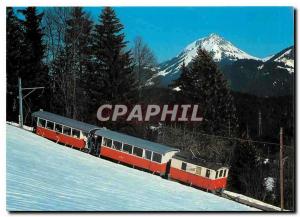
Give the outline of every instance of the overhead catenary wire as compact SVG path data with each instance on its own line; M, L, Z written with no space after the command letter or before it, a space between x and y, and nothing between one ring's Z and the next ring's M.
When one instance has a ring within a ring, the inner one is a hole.
M231 140L233 140L245 142L250 142L254 143L270 145L274 145L280 147L280 143L271 142L263 141L256 140L246 139L235 137L222 136L213 134L209 134L200 132L194 132L193 130L192 134L200 135L205 136L219 138ZM283 145L285 148L294 149L294 147L293 146Z
M208 134L202 133L197 133L205 136L209 136L214 137L227 139L231 140L235 140L247 142L257 143L264 144L275 145L280 146L280 144L279 143L271 142L262 141L256 140L246 139L235 137L230 137L215 135ZM294 148L291 146L284 145L284 147L290 148Z

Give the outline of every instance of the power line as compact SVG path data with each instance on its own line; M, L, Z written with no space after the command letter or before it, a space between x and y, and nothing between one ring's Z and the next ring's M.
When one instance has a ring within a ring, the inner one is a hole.
M262 141L246 139L235 137L230 137L215 135L209 134L198 132L193 132L193 134L197 134L207 136L218 138L221 138L231 140L236 140L238 141L249 142L263 144L275 145L280 147L280 144L278 143ZM293 149L295 148L290 146L284 145L283 146L287 148Z
M276 145L281 146L279 145L281 144L277 143L262 141L254 140L246 139L235 137L231 137L221 136L208 134L202 133L198 133L202 135L214 137L227 139L231 140L235 140L247 142L259 143L264 144Z

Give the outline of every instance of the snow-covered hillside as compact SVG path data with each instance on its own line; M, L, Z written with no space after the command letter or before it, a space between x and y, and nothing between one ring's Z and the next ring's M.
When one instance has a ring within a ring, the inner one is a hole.
M259 69L262 70L266 63L267 64L271 64L275 65L276 68L285 70L286 71L291 74L295 73L294 72L294 47L292 46L283 50L267 59L260 67Z
M173 211L187 210L200 211L253 211L255 209L196 189L163 179L157 176L107 161L57 144L26 131L13 126L7 125L6 133L7 139L7 210L12 211L24 211L31 210L40 211L45 210L60 211L64 210L109 211L127 211L125 210L138 211L164 210Z
M294 49L292 48L290 48L286 50L281 54L278 57L274 58L275 63L276 62L281 63L283 64L285 69L289 71L291 73L295 72L294 71Z
M274 60L274 61L279 62L281 62L290 67L294 67L294 59L291 59L292 48L290 48L278 57L275 59Z
M265 62L269 60L275 56L273 55L269 55L271 56L268 56L262 59L263 62Z

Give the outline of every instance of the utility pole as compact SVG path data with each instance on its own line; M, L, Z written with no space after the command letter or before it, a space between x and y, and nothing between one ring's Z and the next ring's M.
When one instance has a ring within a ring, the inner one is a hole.
M259 111L258 116L258 136L260 137L262 134L262 126L261 119L262 121L261 116L261 111Z
M22 102L23 98L22 93L22 88L21 79L19 76L18 81L18 87L19 97L18 95L19 101L19 124L20 128L23 128L23 106Z
M231 134L231 123L229 118L228 127L228 133L230 137Z
M246 129L246 133L247 137L245 138L249 139L249 133L248 124L247 122Z
M19 95L18 93L19 103L19 127L22 128L23 128L23 99L24 99L36 90L39 89L44 89L44 87L38 87L26 88L22 88L22 82L20 77L18 77L18 89ZM23 93L21 92L24 90L32 90L23 97Z
M284 184L283 167L283 129L281 126L280 131L280 199L281 211L283 211L284 207Z

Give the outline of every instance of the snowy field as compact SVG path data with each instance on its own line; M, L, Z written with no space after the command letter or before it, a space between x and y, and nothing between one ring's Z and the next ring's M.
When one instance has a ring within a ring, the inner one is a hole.
M7 210L10 211L157 211L254 211L255 209L199 190L166 180L154 175L110 162L57 144L26 131L13 126L7 125L7 201Z

